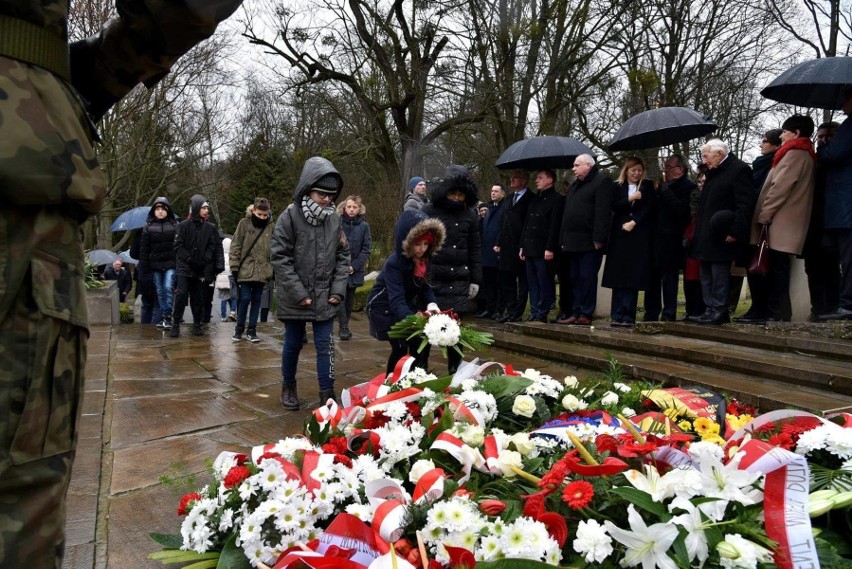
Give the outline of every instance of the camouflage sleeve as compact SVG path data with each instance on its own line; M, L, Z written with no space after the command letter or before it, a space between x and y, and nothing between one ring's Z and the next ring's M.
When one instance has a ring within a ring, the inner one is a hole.
M71 67L73 84L84 98L94 119L99 120L107 110L140 82L151 88L166 74L178 58L197 44L213 34L218 24L232 14L243 0L116 0L118 17L111 20L97 35L71 45Z

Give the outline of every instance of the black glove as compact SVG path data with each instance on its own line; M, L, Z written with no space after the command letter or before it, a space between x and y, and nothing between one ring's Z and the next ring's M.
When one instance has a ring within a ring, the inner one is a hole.
M233 278L235 283L238 283L238 279L239 271L237 270L235 270L231 272L232 278Z

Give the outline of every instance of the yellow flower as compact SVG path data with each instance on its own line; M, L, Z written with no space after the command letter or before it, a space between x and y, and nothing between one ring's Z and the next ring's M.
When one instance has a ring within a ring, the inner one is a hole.
M693 424L695 432L699 434L703 437L708 434L719 434L719 425L709 418L705 417L700 417L695 420Z
M711 435L705 435L707 436L702 435L702 441L705 442L716 444L720 446L725 446L726 442L724 438L723 438L717 434L713 434Z
M748 414L737 416L731 414L727 414L726 417L727 420L732 429L738 430L753 420L752 416Z
M681 431L688 432L692 430L692 424L687 420L683 420L676 424Z

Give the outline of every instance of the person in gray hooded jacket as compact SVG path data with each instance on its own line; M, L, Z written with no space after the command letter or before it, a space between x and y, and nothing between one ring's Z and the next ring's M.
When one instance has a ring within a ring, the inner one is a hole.
M342 228L342 220L332 204L340 195L343 185L342 177L330 161L321 157L312 157L306 161L294 194L294 201L278 218L270 246L270 257L275 273L278 297L278 319L284 323L285 333L282 355L282 382L281 403L284 408L294 410L299 408L296 387L297 360L303 344L307 322L312 322L314 342L317 354L317 371L321 404L336 397L334 390L334 347L332 337L333 322L340 304L345 298L350 261L350 250Z

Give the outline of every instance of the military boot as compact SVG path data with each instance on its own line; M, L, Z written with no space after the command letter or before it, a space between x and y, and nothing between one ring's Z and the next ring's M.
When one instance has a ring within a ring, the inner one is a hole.
M296 388L295 384L290 384L282 383L281 400L281 404L285 409L294 410L298 410L300 406L297 396Z

